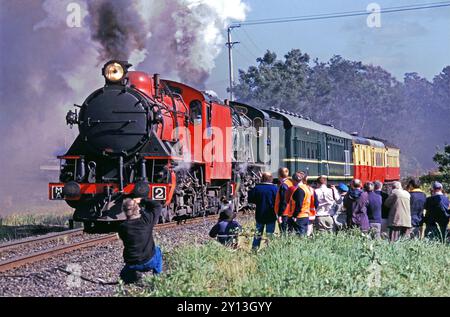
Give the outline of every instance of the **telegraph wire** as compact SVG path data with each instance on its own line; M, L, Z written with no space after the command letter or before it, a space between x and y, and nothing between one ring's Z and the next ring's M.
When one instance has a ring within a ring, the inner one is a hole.
M382 14L402 12L446 7L450 7L450 1L439 2L424 4L419 4L386 8L378 11L351 11L334 13L310 15L291 17L278 18L254 20L250 20L242 22L235 22L230 24L227 29L228 31L228 41L226 44L228 48L229 68L229 88L230 100L233 101L233 89L234 75L232 53L233 46L240 43L238 42L233 42L231 34L233 29L245 26L273 24L296 22L304 21L321 20L359 16L368 16L374 13Z
M253 46L259 51L266 51L262 49L255 43L255 42L251 37L248 32L247 32L245 28L242 28L242 30L244 34L248 39Z
M269 18L252 20L244 21L247 22L260 22L280 20L289 19L301 18L318 17L333 15L343 14L360 13L364 12L365 13L370 14L370 12L359 10L352 10L354 11L349 11L329 13L316 14L312 15L296 16L287 17L273 18ZM449 1L442 1L444 2L439 2L422 4L418 4L406 5L402 6L390 7L384 10L409 9L414 9L424 8L430 6L436 6L445 5L450 3Z
M333 19L338 18L359 16L368 15L372 14L374 12L364 11L348 11L346 12L341 12L326 14L322 14L299 16L279 18L264 19L256 20L248 20L248 21L232 23L231 27L273 24L306 21L318 20ZM393 13L429 9L446 7L450 7L450 2L440 2L428 4L411 5L407 6L395 7L391 7L383 9L376 12L382 14Z
M244 55L244 51L241 50L236 47L235 49L234 47L234 51L247 62L251 65L252 64L256 62L256 57L255 60L251 60L253 59L251 58L245 54Z
M250 57L252 58L250 59L255 59L255 61L258 57L258 56L251 48L246 45L245 41L243 41L243 40L239 33L236 33L235 36L238 41L239 41L239 45L237 46L243 46L243 48L246 49L242 51L244 52Z

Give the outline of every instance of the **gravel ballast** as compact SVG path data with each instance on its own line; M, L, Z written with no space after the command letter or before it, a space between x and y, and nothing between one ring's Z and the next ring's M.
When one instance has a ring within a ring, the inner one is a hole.
M56 296L60 297L75 296L89 297L94 296L115 296L119 294L119 288L128 287L135 289L140 287L139 285L127 286L119 286L117 283L120 271L124 265L122 255L123 248L121 240L117 240L109 243L71 252L25 266L0 274L0 296L26 296L39 297ZM175 228L155 230L155 238L156 242L166 254L170 252L175 248L188 244L201 244L209 239L208 232L216 220L212 218L199 223L182 225ZM11 250L17 253L24 254L30 250ZM81 235L72 239L79 239L85 235ZM239 216L243 218L248 218L248 216ZM81 279L76 277L81 274Z

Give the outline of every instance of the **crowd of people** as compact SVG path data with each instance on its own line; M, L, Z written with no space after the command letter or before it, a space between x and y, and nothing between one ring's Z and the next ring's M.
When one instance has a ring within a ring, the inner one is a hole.
M416 179L410 180L405 191L400 182L393 182L390 195L382 191L383 185L380 181L363 183L355 178L349 186L342 183L336 186L329 184L327 176L320 176L315 182L314 188L309 185L306 173L297 171L290 178L288 168L280 168L278 172L279 185L274 185L271 173L263 173L260 182L249 192L248 201L256 206L256 228L252 248L259 250L264 232L269 237L275 233L277 222L282 236L290 233L302 236L311 236L315 232L337 232L351 228L356 228L376 239L385 237L394 242L403 237L420 238L427 237L445 241L450 217L449 198L444 194L442 184L435 181L432 185L432 191L429 197L420 189L420 182ZM119 226L118 234L124 245L123 255L125 264L120 274L122 280L126 283L133 283L139 280L141 272L152 272L157 275L162 272L163 259L161 250L155 243L153 236L153 228L158 223L163 205L149 199L149 185L135 186L133 193L123 200L122 209L128 219ZM241 225L237 222L233 204L224 198L220 212L219 220L208 234L222 244L237 247L239 233L242 229Z
M349 185L343 183L336 185L328 184L328 177L324 175L313 181L314 187L309 185L307 173L299 171L289 177L289 170L281 167L278 172L278 185L274 185L271 173L263 173L260 182L249 193L248 201L256 206L255 218L256 222L255 234L252 246L255 251L259 249L264 231L269 238L274 234L277 222L281 234L295 233L300 236L311 236L315 232L327 232L334 233L352 228L356 228L375 239L385 238L393 242L403 238L414 238L421 239L425 237L445 241L450 217L450 206L448 197L443 193L443 185L438 182L433 182L429 198L421 189L419 179L411 179L404 190L400 182L395 182L391 185L390 194L383 191L383 183L379 181L362 183L359 179L353 179ZM241 228L235 217L231 205L223 209L219 221L210 232L210 236L217 239L223 244L236 244L237 231Z

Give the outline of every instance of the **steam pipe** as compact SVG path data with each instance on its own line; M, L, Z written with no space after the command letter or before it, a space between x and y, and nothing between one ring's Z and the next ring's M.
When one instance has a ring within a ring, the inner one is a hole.
M82 157L78 162L77 175L77 181L80 182L84 179L85 175L85 159Z
M123 176L123 158L121 155L119 158L119 188L120 192L123 192L124 187Z
M147 181L146 165L146 161L144 158L141 163L141 176L143 181Z
M160 74L154 74L153 78L154 84L155 94L155 98L158 98L160 95Z

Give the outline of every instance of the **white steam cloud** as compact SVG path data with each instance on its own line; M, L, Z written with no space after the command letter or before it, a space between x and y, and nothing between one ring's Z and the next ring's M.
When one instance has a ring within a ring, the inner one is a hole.
M20 1L3 1L0 10L0 50L2 82L0 86L0 133L2 137L0 159L0 215L16 201L23 201L32 196L46 200L46 180L36 181L40 165L72 142L76 131L70 131L65 124L65 114L73 103L82 103L89 93L101 86L103 81L99 70L104 62L114 58L128 60L136 67L150 73L159 72L163 77L182 81L202 89L206 80L215 66L215 60L225 43L224 30L231 21L245 19L248 6L241 0L97 0L90 1L56 0L24 0ZM69 2L79 4L81 8L81 27L70 28L67 24Z
M150 69L154 72L159 72L165 76L171 76L193 85L203 88L204 83L215 65L215 59L224 46L225 40L223 35L225 27L233 20L244 20L248 7L240 0L156 0L114 1L99 0L88 2L89 15L87 19L92 33L92 39L101 45L101 57L105 60L110 58L131 59L139 57L138 61L143 61L143 69Z

